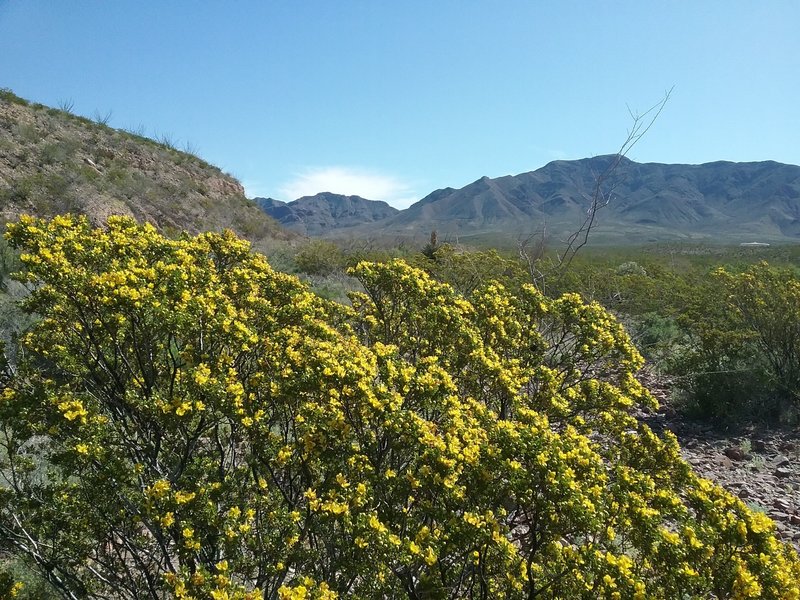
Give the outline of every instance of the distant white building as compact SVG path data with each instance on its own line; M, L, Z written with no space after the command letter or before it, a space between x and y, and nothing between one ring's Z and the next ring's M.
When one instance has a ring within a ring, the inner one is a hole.
M770 245L769 243L757 242L744 242L746 243L741 243L740 246L745 247L769 247Z

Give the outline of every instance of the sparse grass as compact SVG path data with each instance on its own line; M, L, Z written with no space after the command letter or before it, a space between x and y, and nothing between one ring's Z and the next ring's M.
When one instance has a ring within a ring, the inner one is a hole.
M175 140L172 134L168 133L163 133L156 136L155 140L164 147L170 150L174 151L177 149Z
M72 114L74 107L74 99L70 98L59 100L58 105L59 110L65 113Z
M108 126L112 116L112 111L110 110L102 114L99 110L95 110L93 116L93 120L99 125L104 127Z
M146 137L144 125L131 133L109 127L112 111L101 114L96 111L93 120L72 113L72 101L61 101L61 109L33 105L4 89L0 94L0 121L11 133L0 138L0 181L9 182L0 187L0 207L10 214L25 212L48 216L68 210L102 216L109 212L127 212L179 231L219 230L228 227L253 240L278 236L290 237L275 222L237 192L235 184L219 182L224 176L219 168L209 164L197 156L197 148L191 143L186 144L185 152L178 149L176 139L170 134L162 134L153 139Z
M25 143L33 144L37 143L42 138L40 131L33 125L26 123L19 123L13 128L12 133L21 138Z
M6 88L0 88L0 100L24 106L29 106L30 103L26 100L14 94L10 89Z

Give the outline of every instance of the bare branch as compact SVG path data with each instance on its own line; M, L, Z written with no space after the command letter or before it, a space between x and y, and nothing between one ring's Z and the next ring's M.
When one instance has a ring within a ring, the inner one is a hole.
M544 256L546 239L542 235L534 250L529 250L532 240L536 238L536 233L518 241L520 256L527 265L533 283L542 290L547 279L561 280L571 264L576 254L588 243L591 232L596 226L597 212L611 203L617 182L613 181L613 176L625 157L650 129L661 114L672 94L674 87L666 91L662 99L641 114L626 106L632 122L625 139L606 168L602 172L594 173L594 183L591 194L587 196L588 206L585 217L581 225L566 238L564 249L557 255L554 266L546 270L540 269L538 265Z

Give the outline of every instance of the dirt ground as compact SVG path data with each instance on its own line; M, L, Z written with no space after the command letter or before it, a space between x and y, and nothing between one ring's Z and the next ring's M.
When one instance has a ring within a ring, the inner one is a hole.
M657 414L642 417L656 431L671 430L678 438L684 459L701 475L721 485L755 510L763 512L775 521L778 537L793 544L800 552L800 430L773 430L756 427L751 427L729 434L716 430L710 425L700 425L684 421L671 407L669 400L669 383L645 373L643 379L662 406Z

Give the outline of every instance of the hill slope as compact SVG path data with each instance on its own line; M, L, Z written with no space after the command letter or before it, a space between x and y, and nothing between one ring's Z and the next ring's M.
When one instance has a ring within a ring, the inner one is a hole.
M662 240L699 239L735 241L799 239L800 235L800 167L768 161L747 163L718 162L696 165L647 163L643 165L624 158L603 189L611 201L599 212L595 235L608 241L622 243ZM379 222L357 229L377 233L426 237L433 228L445 235L494 237L530 233L544 226L555 235L575 230L584 219L592 197L598 173L604 173L614 156L600 156L595 158L569 161L554 161L535 171L492 179L485 176L460 189L447 188L433 192L407 209Z
M265 212L287 228L309 235L322 235L335 230L382 220L400 212L385 202L368 200L358 196L349 196L325 192L312 196L306 196L288 203L268 198L255 198L254 200Z
M228 227L252 241L288 237L288 233L247 199L239 182L195 156L143 137L102 125L66 112L30 103L3 89L0 93L0 220L13 220L23 213L46 216L67 212L86 214L93 221L102 223L109 214L125 214L152 223L165 232L217 230Z

